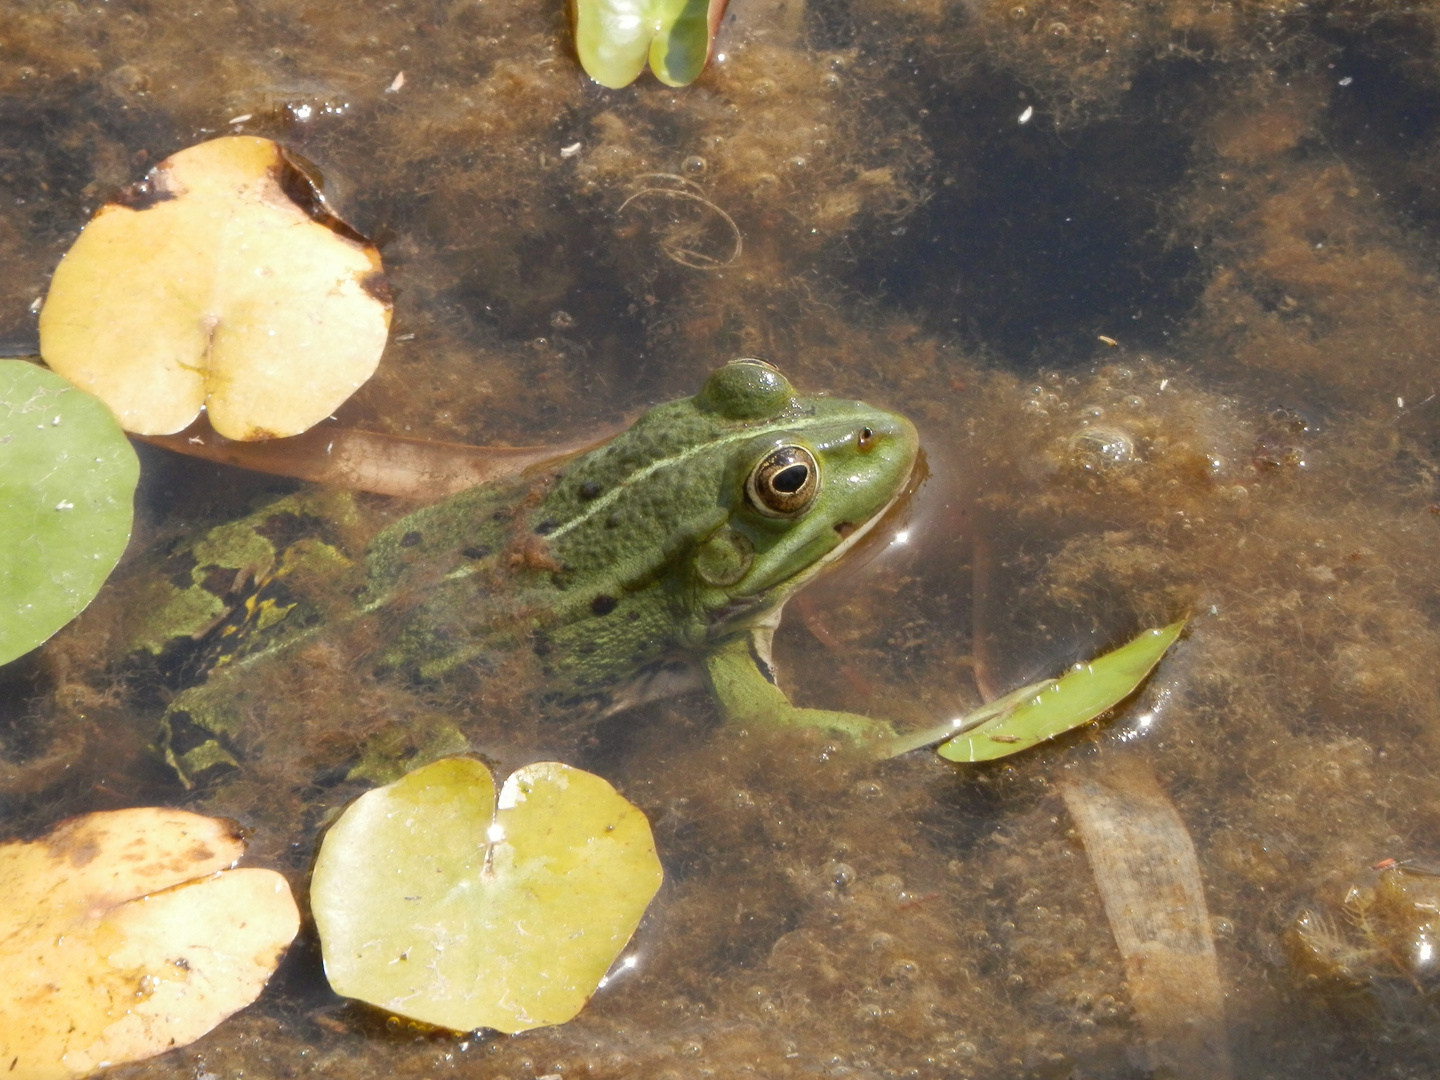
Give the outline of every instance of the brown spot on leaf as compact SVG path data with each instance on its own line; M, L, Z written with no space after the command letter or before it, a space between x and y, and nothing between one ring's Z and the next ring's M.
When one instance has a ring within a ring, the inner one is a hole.
M95 837L90 837L83 842L74 846L66 853L72 866L83 867L95 859L100 851L100 846Z
M147 210L163 202L170 201L178 197L178 193L167 182L169 172L157 167L143 179L117 193L111 201L111 205L119 205L138 212Z
M381 271L377 270L368 273L359 278L358 282L362 290L373 299L387 308L393 308L393 294L386 277Z
M323 178L318 168L313 163L279 146L280 161L271 172L277 184L287 197L309 217L342 237L362 246L370 246L370 240L338 216L330 209L322 194Z

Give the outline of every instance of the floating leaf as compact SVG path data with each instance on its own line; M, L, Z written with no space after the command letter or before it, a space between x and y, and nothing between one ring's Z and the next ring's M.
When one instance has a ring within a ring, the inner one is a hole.
M577 50L583 69L599 84L615 89L629 85L642 72L647 59L658 80L672 86L686 86L700 76L709 57L713 38L725 9L725 0L573 0L571 11Z
M13 359L0 361L0 517L0 665L40 645L91 602L123 552L130 533L139 461L105 405L37 365Z
M141 434L167 434L186 428L204 406L216 431L231 439L253 439L300 433L326 417L374 373L387 336L391 305L375 247L328 210L308 175L276 143L257 137L226 137L183 150L162 162L120 199L100 208L57 268L40 317L41 353L51 368L108 403L126 429Z
M244 850L232 823L175 810L141 808L86 815L63 824L37 842L0 844L0 971L0 1071L9 1080L70 1080L109 1065L139 1060L193 1041L257 997L298 929L298 912L284 877L264 869L230 870Z
M1186 623L1182 619L1163 628L1146 630L1125 645L1086 664L1077 664L1060 679L1042 684L1035 694L1008 711L939 746L938 753L951 761L966 762L993 760L1013 754L1091 721L1131 694L1177 638Z
M393 784L367 792L349 807L324 838L313 876L311 901L322 943L326 973L334 990L405 1016L461 1031L486 1026L510 1033L568 1021L582 1008L632 934L663 876L644 815L597 776L554 762L533 763L508 777L497 798L489 771L480 761L451 757L417 770Z

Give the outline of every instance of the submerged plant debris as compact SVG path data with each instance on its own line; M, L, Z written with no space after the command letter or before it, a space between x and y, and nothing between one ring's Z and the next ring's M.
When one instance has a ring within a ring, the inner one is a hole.
M1335 893L1298 912L1282 940L1289 959L1302 977L1307 990L1342 1022L1374 1023L1378 1017L1389 1015L1433 1045L1440 1012L1440 958L1436 952L1440 934L1440 871L1415 860L1382 859L1370 872L1357 874L1338 897Z
M1224 998L1201 874L1187 827L1153 777L1138 760L1131 759L1106 775L1104 765L1061 784L1062 798L1082 838L1111 929L1126 966L1127 987L1144 1037L1145 1066L1158 1073L1208 1080L1226 1080L1233 1075L1226 1032Z
M1440 386L1436 386L1440 13L1427 5L968 0L735 1L717 38L714 61L690 87L596 88L576 66L559 5L399 3L366 11L316 0L247 4L75 0L0 10L0 340L33 352L35 301L89 214L173 151L224 132L277 139L322 168L331 205L381 245L396 297L394 338L375 376L337 411L342 425L441 442L528 445L569 441L694 387L728 356L765 355L797 384L891 406L917 422L930 469L905 518L875 536L872 561L817 580L790 604L774 650L781 683L801 704L885 715L919 729L1189 611L1188 638L1117 718L978 768L915 754L875 767L816 736L727 731L698 696L571 728L541 726L513 708L511 671L487 670L484 698L357 693L374 637L343 653L319 639L281 684L246 691L284 721L246 751L282 763L267 783L235 770L188 795L154 760L155 719L186 685L188 653L123 654L140 582L191 588L185 554L209 526L243 517L277 482L146 451L133 554L90 609L33 655L0 670L0 818L10 835L35 835L70 813L184 799L252 826L255 862L303 875L317 834L365 785L349 773L379 745L422 761L437 717L464 717L464 740L503 770L559 758L606 777L650 818L669 882L636 938L636 959L567 1024L506 1038L447 1038L389 1026L321 986L313 941L285 986L187 1049L123 1071L127 1080L187 1073L274 1075L323 1066L340 1077L836 1073L926 1078L1134 1077L1147 1034L1089 857L1061 795L1100 764L1133 757L1149 771L1189 837L1204 890L1234 1076L1303 1080L1435 1075L1432 977L1386 959L1411 933L1380 928L1379 861L1440 864L1440 583ZM294 516L274 528L274 549L320 534L339 551L347 524ZM1350 888L1376 890L1369 936L1348 921ZM697 198L635 195L660 178ZM204 583L229 596L244 564Z

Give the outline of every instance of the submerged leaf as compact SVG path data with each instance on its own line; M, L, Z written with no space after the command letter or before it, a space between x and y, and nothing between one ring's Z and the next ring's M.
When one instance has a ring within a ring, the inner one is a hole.
M488 1027L511 1033L568 1021L582 1008L633 933L663 877L648 823L641 813L598 776L554 762L533 763L508 777L497 798L488 768L476 760L452 757L417 770L393 784L367 792L351 805L326 835L313 874L311 901L322 943L326 974L336 992L421 1021L458 1030Z
M1040 685L1032 695L1014 707L939 746L938 753L951 761L966 762L993 760L1010 755L1087 723L1132 694L1178 636L1187 621L1182 619L1163 628L1146 630L1125 645L1088 663L1077 664L1061 678Z
M144 435L181 431L206 407L215 430L231 439L253 439L300 433L326 417L374 373L387 336L391 306L376 248L328 210L313 183L292 157L268 139L238 136L209 141L169 157L119 200L101 207L57 268L40 317L41 354L51 368L108 403L126 429Z
M114 1064L139 1060L193 1041L257 997L298 929L298 912L284 877L264 869L231 870L244 849L232 823L177 810L141 808L86 815L65 823L37 842L0 844L0 971L0 1060L8 1080L68 1080Z
M725 0L573 0L572 13L577 51L583 68L598 84L616 89L634 82L648 61L658 80L670 86L685 86L698 78L708 60L713 38L725 8Z
M1225 999L1196 850L1184 821L1147 766L1133 758L1079 778L1063 780L1060 790L1083 842L1111 930L1125 964L1126 984L1144 1035L1145 1064L1154 1075L1228 1080L1232 1075L1225 1020Z
M310 481L331 487L393 495L428 503L468 488L515 476L533 465L558 461L597 446L624 429L603 429L592 437L570 443L529 447L475 446L411 438L325 424L292 438L245 442L223 439L202 418L178 434L143 437L147 442L183 454L248 469Z
M0 359L0 529L0 665L41 644L89 604L117 562L129 538L139 461L105 405L43 368L21 361Z

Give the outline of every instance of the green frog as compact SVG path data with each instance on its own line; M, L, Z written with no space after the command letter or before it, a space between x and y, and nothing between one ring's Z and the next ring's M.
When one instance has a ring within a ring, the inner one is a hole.
M352 759L398 724L455 733L435 717L463 700L470 721L507 707L570 716L605 715L707 682L727 720L812 725L864 738L888 734L888 724L856 714L796 707L777 686L769 646L786 600L865 535L906 487L918 454L917 432L906 418L852 400L800 395L771 363L745 357L718 368L695 397L655 406L615 439L576 458L459 494L391 522L363 544L374 510L362 497L333 493L287 497L176 550L162 592L129 603L145 612L131 627L132 641L163 659L175 690L164 711L163 753L187 785L215 770L242 769L266 753L299 754L319 769L328 755ZM315 725L306 710L322 700L382 721Z

